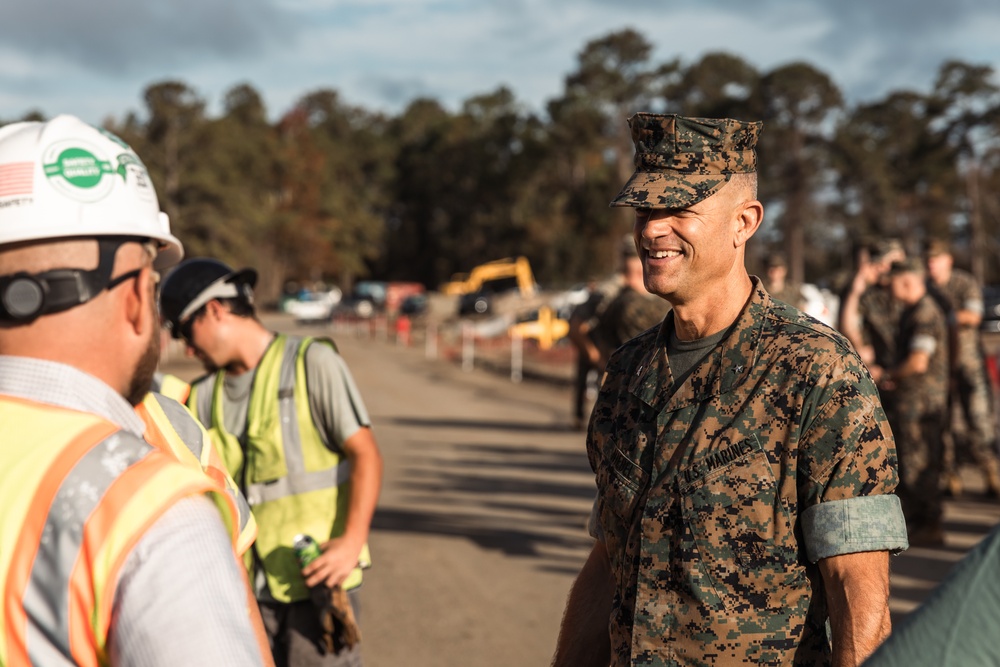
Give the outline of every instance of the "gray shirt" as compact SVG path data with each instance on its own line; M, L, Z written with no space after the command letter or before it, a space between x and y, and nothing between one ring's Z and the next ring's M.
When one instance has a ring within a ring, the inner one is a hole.
M217 510L207 498L199 496L180 500L149 528L131 551L123 567L115 594L108 649L112 664L146 667L235 665L262 665L247 611L244 578ZM95 414L121 427L123 431L141 439L145 427L128 402L105 383L72 367L48 361L0 355L0 394Z

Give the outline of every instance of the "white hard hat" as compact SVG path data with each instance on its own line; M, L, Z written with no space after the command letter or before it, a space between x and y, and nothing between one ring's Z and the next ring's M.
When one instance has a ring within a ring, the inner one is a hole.
M160 211L153 185L145 166L130 147L113 134L91 126L72 116L62 115L47 122L18 122L0 128L0 245L13 243L70 237L144 237L158 242L159 250L155 265L158 270L174 265L183 257L183 246L171 233L167 216Z

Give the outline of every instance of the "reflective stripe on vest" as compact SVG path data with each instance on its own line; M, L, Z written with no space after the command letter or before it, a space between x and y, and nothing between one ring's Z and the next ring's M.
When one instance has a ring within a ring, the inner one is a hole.
M331 340L278 336L274 339L257 366L248 405L245 445L224 429L223 403L224 375L218 372L195 383L188 401L209 429L233 477L241 481L258 523L258 538L254 548L265 567L271 593L279 602L305 599L308 594L291 550L292 538L296 533L309 533L320 543L343 533L349 493L344 484L350 480L350 462L326 443L325 435L316 428L310 409L304 364L305 352L311 343L332 344ZM343 584L348 589L360 585L361 571L357 568ZM363 561L369 561L366 547L363 552Z
M150 443L174 454L183 463L194 463L216 482L223 486L237 510L239 521L238 534L232 537L237 554L242 556L249 548L256 537L257 527L247 501L217 455L207 432L186 407L176 401L155 392L149 392L136 411L147 426L146 437Z
M93 666L107 664L106 645L118 576L132 548L150 526L179 499L199 493L221 492L209 479L107 421L93 415L9 397L0 397L0 441L8 443L31 442L31 447L0 447L0 572L4 601L0 611L0 665L76 665ZM234 513L231 507L225 522L231 527Z

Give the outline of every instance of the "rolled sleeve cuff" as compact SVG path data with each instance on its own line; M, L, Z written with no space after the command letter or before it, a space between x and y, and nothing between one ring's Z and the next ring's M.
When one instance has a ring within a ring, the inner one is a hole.
M905 522L898 497L892 494L858 497L821 503L807 508L801 515L802 528L808 560L814 563L824 558L846 554L870 551L889 551L895 554L909 547Z

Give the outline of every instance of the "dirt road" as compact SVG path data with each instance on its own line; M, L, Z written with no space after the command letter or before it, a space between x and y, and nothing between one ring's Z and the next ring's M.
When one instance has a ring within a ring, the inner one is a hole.
M422 349L407 349L342 333L334 335L365 397L386 463L384 486L371 540L375 563L364 585L365 656L368 667L496 667L548 665L567 591L590 547L584 524L595 492L581 434L566 430L569 388L538 382L512 383L506 376L481 370L464 373L459 364L427 360ZM948 546L943 549L913 549L893 560L893 612L897 618L914 608L952 565L1000 519L1000 504L979 500L974 495L947 505ZM198 369L175 359L165 367L189 379ZM268 323L282 330L295 329L287 319ZM982 482L966 470L970 490Z

